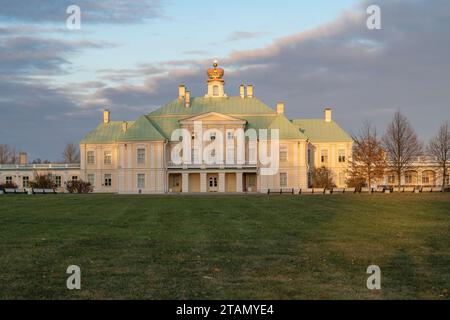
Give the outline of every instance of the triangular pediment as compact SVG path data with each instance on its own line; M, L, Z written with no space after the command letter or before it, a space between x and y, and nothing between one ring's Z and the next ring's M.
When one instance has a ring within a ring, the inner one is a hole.
M226 122L228 123L245 124L246 122L247 121L220 113L214 112L210 112L203 114L197 115L193 117L187 118L180 121L180 124L188 124L199 121L205 122L218 123Z

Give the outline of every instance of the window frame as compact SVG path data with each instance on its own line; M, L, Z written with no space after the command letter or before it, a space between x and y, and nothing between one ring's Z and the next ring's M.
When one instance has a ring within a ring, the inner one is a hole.
M137 174L137 188L140 189L145 189L146 187L146 175L141 173ZM143 178L143 180L140 179ZM141 183L142 181L142 185Z
M88 151L87 152L87 164L90 165L95 165L96 161L95 162L96 158L95 155L95 151L90 150Z
M112 187L112 174L104 174L103 181L104 182L103 186L108 188Z
M284 144L281 144L279 150L279 161L282 162L288 162L288 145Z
M91 184L91 186L95 186L96 179L96 175L94 174L88 174L87 177L87 182ZM92 182L91 181L90 177L93 177Z
M288 174L284 172L282 173L280 173L279 178L280 188L286 188L288 185ZM283 182L285 183L282 183Z
M328 149L321 149L320 157L321 163L323 163L328 164L329 160L329 153ZM323 154L325 153L326 155Z
M136 163L139 165L145 165L146 163L146 148L142 148L144 147L140 148L137 148L136 153Z
M112 151L110 150L105 150L104 153L104 165L112 165Z

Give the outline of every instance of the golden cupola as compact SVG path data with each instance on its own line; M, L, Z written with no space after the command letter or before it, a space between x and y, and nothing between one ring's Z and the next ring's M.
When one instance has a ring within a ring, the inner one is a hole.
M208 92L206 96L207 97L215 98L220 97L226 97L226 95L224 91L224 88L225 82L223 78L224 74L224 69L218 67L219 65L217 60L215 60L213 64L213 68L209 68L207 71L208 81L207 79L208 88Z

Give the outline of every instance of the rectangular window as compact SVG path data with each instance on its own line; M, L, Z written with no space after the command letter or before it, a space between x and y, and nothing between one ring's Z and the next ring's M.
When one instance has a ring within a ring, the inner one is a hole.
M104 177L104 186L107 187L111 187L112 185L112 175L110 174L105 174Z
M279 156L280 163L281 162L286 162L288 159L288 149L287 145L280 145Z
M7 176L5 181L8 186L9 183L9 185L13 183L12 176Z
M76 176L72 176L72 181L77 181L78 179L78 177Z
M346 161L346 154L345 149L340 149L338 152L338 159L339 163L345 163Z
M24 188L28 188L30 185L30 181L28 176L24 176L23 179L23 186Z
M322 149L321 152L321 163L328 163L328 150L326 149Z
M287 178L287 173L280 173L280 186L281 188L286 187L287 187L288 183Z
M62 181L61 176L55 176L55 183L57 188L58 186L58 188L62 186Z
M145 174L138 174L137 177L137 187L140 189L144 189L145 187Z
M88 183L92 184L91 185L91 186L95 186L95 174L88 174L87 177Z
M104 154L104 164L107 165L111 165L112 163L112 152L110 151L105 151Z
M234 140L234 135L233 131L228 131L227 134L227 139L230 140Z
M137 163L141 165L145 164L146 156L146 150L142 148L138 148L140 149L137 149Z
M391 184L395 183L395 179L396 181L395 176L396 175L389 175L388 178L388 183Z
M87 154L87 163L91 165L94 164L95 164L95 152L93 151L88 151Z

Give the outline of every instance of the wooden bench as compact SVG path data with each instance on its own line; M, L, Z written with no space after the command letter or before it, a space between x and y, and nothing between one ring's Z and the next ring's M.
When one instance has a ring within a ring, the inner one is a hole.
M26 190L22 189L15 189L11 188L8 188L4 189L5 194L27 194Z
M282 188L278 189L268 189L268 194L295 194L295 190L292 188Z
M44 189L44 193L47 194L57 194L56 190L54 189Z
M344 191L344 193L356 193L356 188L345 188Z
M385 190L387 190L383 187L377 187L377 189L373 192L380 193L385 193Z
M33 194L45 194L44 189L35 189L33 188L32 190Z
M423 193L432 192L432 187L422 187L422 191L421 192Z
M443 192L443 191L442 187L433 187L432 190L432 192Z
M404 192L404 188L402 187L398 188L400 187L394 187L393 190L394 193L400 193Z
M332 190L332 194L343 194L345 191L345 189L343 188L333 188Z
M311 188L304 188L306 189L301 189L300 192L300 194L313 194L314 190Z
M415 187L405 187L404 190L405 193L414 193L415 189Z

